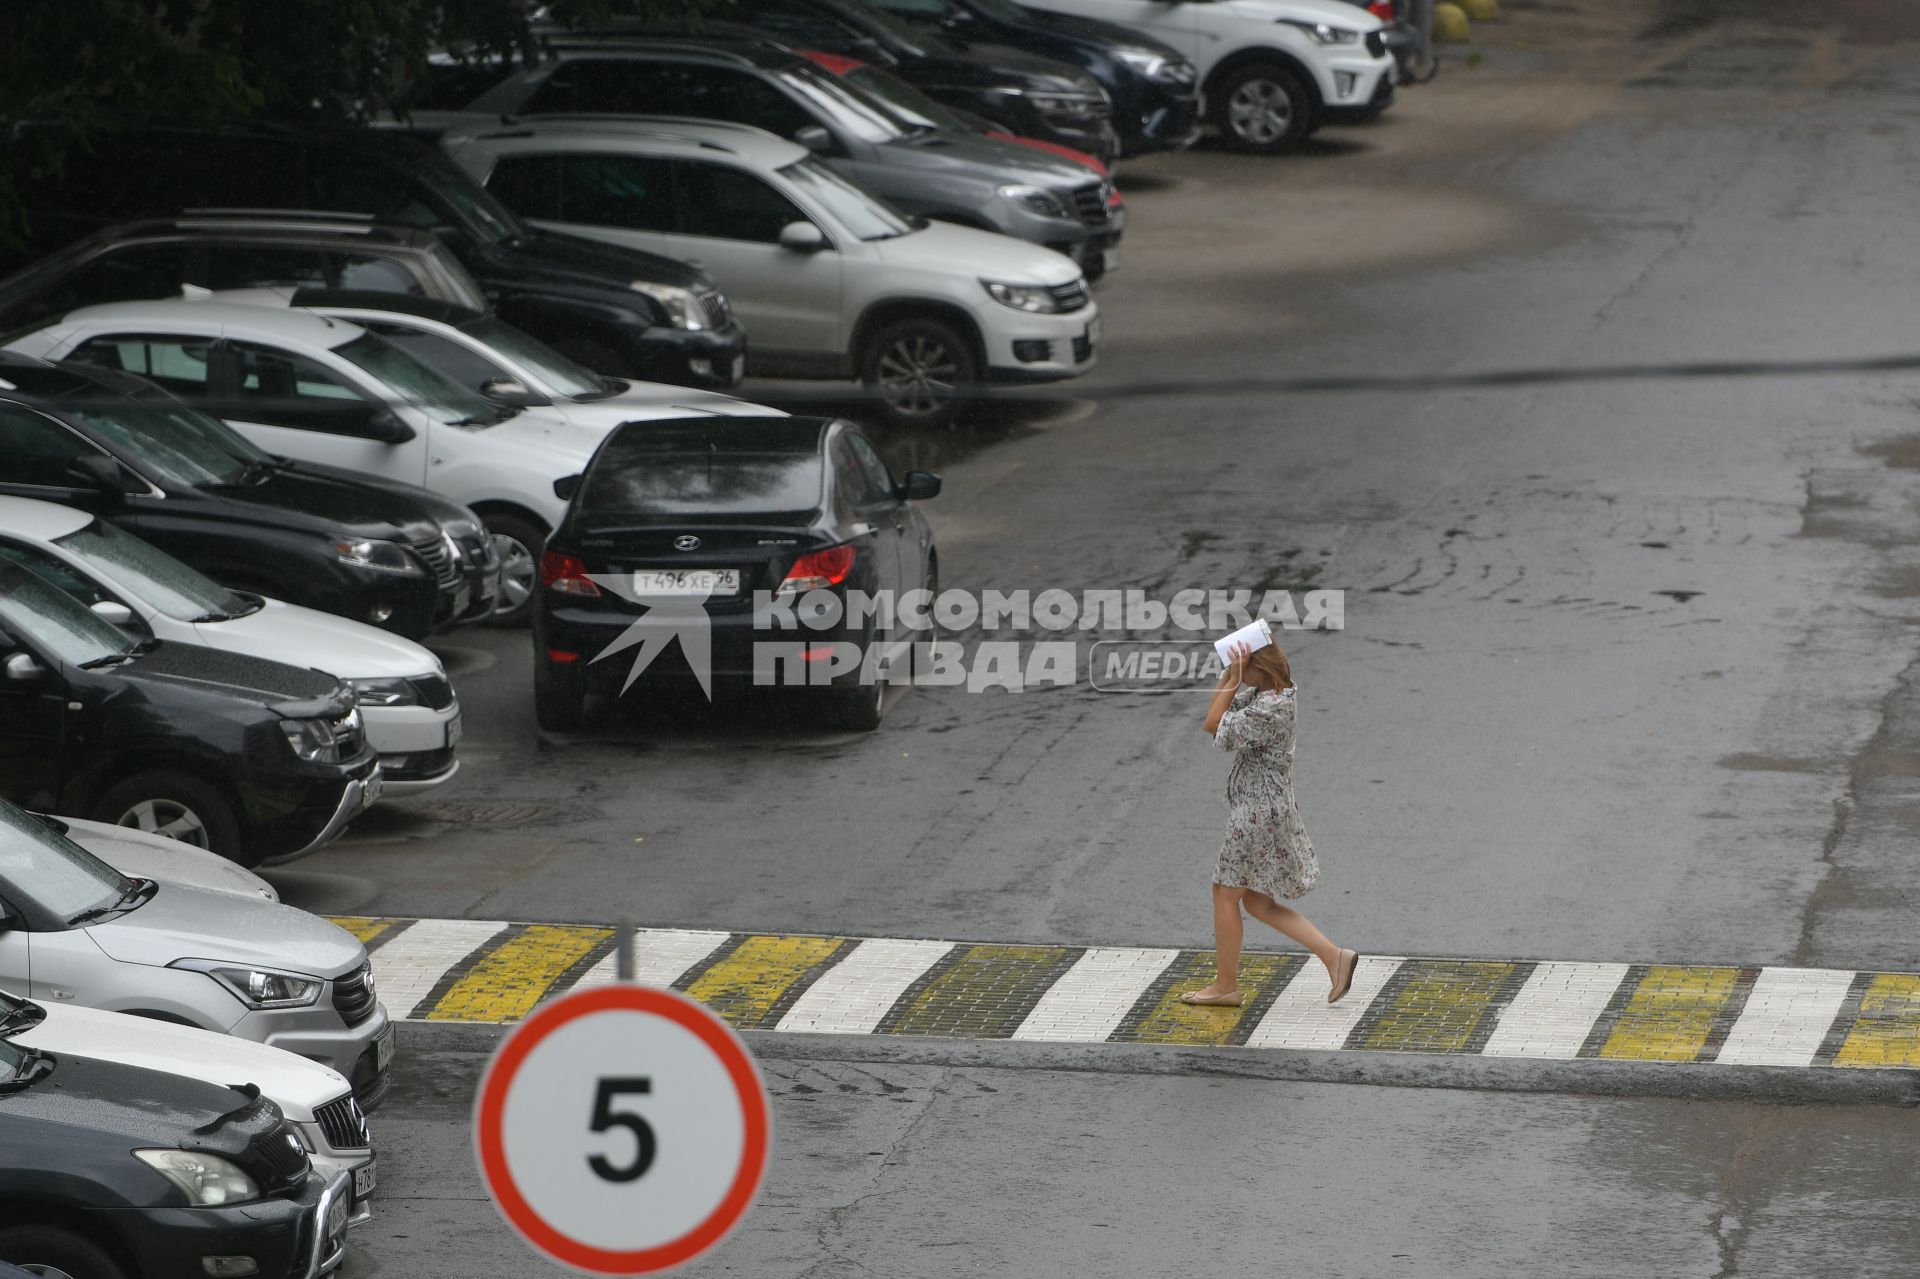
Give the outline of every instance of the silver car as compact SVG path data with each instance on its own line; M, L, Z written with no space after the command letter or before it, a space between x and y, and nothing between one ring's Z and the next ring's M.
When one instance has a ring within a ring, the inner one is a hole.
M138 1014L264 1043L325 1064L348 1078L363 1106L374 1104L385 1090L394 1030L375 993L365 946L345 930L301 910L238 894L126 877L27 812L0 801L0 987L40 1001Z

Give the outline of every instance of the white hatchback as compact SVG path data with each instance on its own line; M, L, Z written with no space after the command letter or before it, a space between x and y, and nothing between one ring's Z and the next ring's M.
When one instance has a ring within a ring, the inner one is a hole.
M720 280L748 330L750 375L860 379L888 419L901 424L938 424L954 416L960 394L985 382L1039 382L1077 377L1094 366L1100 316L1078 265L1063 255L1009 236L906 216L829 168L804 147L748 126L679 117L542 117L449 130L441 144L471 174L524 218L560 231L702 263Z
M515 410L492 403L380 336L353 323L307 312L186 298L85 307L11 343L9 349L46 359L90 361L147 378L195 407L223 419L268 453L425 487L473 509L493 536L503 558L500 614L504 620L524 615L544 539L566 508L552 484L581 471L605 432L583 430L543 409ZM718 396L695 407L676 404L633 409L629 421L768 411Z
M167 641L213 648L324 671L355 687L368 739L381 757L384 795L413 795L451 780L458 768L456 748L461 732L460 707L439 658L416 642L352 620L228 589L110 523L79 510L38 500L0 496L0 557L14 560L67 592L122 629ZM159 831L195 842L193 832Z

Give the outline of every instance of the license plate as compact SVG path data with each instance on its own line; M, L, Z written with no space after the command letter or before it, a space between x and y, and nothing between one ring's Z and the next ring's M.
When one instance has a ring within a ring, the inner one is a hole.
M1110 225L1115 232L1123 231L1127 225L1128 213L1124 206L1113 210L1110 221Z
M1101 322L1096 319L1089 322L1085 331L1085 339L1090 345L1099 343L1101 333Z
M376 1073L384 1073L390 1064L394 1053L395 1033L390 1024L376 1038L374 1042L376 1062Z
M461 715L457 714L447 723L446 736L446 745L450 748L456 746L463 737L463 724Z
M643 570L633 572L633 590L636 595L722 595L738 593L741 570L736 568L722 569Z
M329 1257L344 1245L350 1217L350 1205L345 1196L336 1198L329 1204L323 1228L323 1253Z
M370 1197L374 1191L377 1183L376 1164L372 1161L354 1170L354 1201L358 1203Z
M383 775L376 770L364 783L363 790L362 809L370 808L380 797L383 787Z
M738 383L744 376L746 364L746 357L742 354L734 357L732 363L732 382Z
M1119 266L1121 259L1119 250L1111 248L1103 250L1103 268L1107 271L1113 271Z

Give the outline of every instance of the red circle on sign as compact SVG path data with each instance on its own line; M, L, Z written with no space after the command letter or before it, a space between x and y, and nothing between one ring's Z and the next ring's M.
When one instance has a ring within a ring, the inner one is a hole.
M769 1145L769 1118L763 1082L740 1040L724 1022L697 1002L671 991L630 985L611 985L568 994L543 1006L510 1033L487 1068L476 1104L476 1144L483 1177L503 1215L532 1245L557 1260L592 1273L630 1275L666 1269L696 1257L718 1243L747 1211L764 1175ZM657 1246L633 1250L611 1250L579 1242L550 1225L521 1193L506 1159L502 1134L506 1101L516 1072L541 1041L558 1029L581 1018L608 1011L635 1011L666 1018L697 1036L723 1062L741 1105L744 1131L740 1166L723 1199L707 1218L682 1235Z

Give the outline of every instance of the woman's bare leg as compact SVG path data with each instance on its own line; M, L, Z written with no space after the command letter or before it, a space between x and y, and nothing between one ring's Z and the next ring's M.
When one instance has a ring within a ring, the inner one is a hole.
M1248 913L1306 948L1324 964L1331 976L1341 950L1300 912L1258 891L1247 891L1244 904Z
M1243 941L1242 899L1248 890L1214 883L1212 887L1217 974L1215 981L1195 993L1204 997L1228 994L1238 989L1238 964Z

